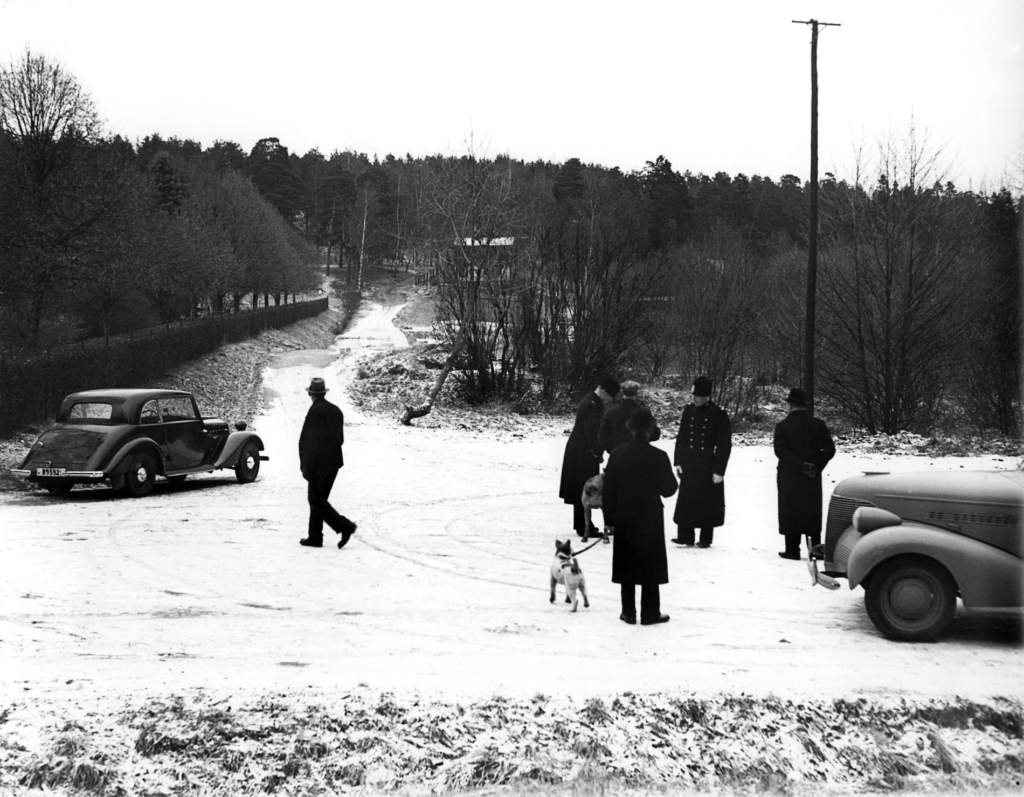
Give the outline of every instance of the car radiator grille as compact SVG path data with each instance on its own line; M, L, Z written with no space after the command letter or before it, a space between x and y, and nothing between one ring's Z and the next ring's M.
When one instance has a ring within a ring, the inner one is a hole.
M834 546L835 542L852 523L852 519L854 512L857 508L875 506L871 502L838 496L833 496L830 501L826 524L826 541Z

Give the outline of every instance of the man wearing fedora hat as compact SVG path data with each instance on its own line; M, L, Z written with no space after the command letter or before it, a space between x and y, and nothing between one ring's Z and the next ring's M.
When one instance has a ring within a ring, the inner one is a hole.
M626 423L632 440L612 450L606 467L603 497L603 510L607 525L614 527L612 562L612 582L620 584L622 622L636 624L636 585L641 587L640 621L643 626L668 622L669 616L661 612L660 585L668 583L668 575L662 499L675 493L677 484L667 453L651 445L651 441L659 436L658 427L650 410L644 406L633 411Z
M790 412L774 429L774 452L778 459L777 472L779 533L785 537L785 550L778 553L783 559L799 560L801 537L808 534L811 546L819 544L822 519L822 485L821 472L835 454L835 446L829 430L823 421L810 415L806 393L800 388L792 388L786 398Z
M634 411L645 405L639 399L640 384L633 380L625 380L620 385L620 392L621 398L613 402L605 409L598 433L598 440L602 450L610 454L615 448L630 441L632 435L628 427L628 420Z
M300 540L301 545L309 547L322 547L324 522L342 537L337 546L342 549L356 529L356 524L336 511L329 502L329 497L339 470L343 465L344 419L341 409L325 399L327 390L323 378L313 377L307 390L312 402L305 418L299 438L299 452L301 472L307 483L307 495L309 506L309 516L307 537Z

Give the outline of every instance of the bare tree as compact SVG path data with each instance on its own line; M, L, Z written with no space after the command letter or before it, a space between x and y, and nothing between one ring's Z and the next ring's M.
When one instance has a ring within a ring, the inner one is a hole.
M77 262L76 246L105 218L111 198L97 191L94 164L81 165L79 156L94 139L100 127L92 103L73 76L43 57L27 51L18 62L0 70L0 132L6 176L0 211L0 247L4 250L2 279L7 297L25 317L32 344L37 343L44 311L65 287L67 276Z
M0 69L0 129L10 134L15 145L22 154L25 165L37 185L43 185L58 165L69 144L94 140L98 134L100 126L92 101L73 76L57 64L27 50L20 61L7 68Z
M515 344L514 311L522 280L522 266L526 259L515 176L507 159L483 160L471 155L452 161L436 162L420 175L426 184L421 193L429 223L422 228L432 240L427 245L439 254L437 273L440 323L455 348L456 340L464 351L458 372L470 396L485 398L515 390L520 374L521 358Z
M884 141L875 162L869 165L859 161L854 185L839 184L824 197L826 236L821 283L823 300L821 377L823 391L870 431L893 433L902 429L928 427L949 378L955 341L962 331L963 315L955 311L963 288L965 245L970 220L960 215L953 191L943 188L937 153L911 129L903 142Z
M715 386L715 399L732 414L741 417L751 410L765 353L763 331L770 308L767 301L768 275L739 232L720 225L699 241L676 249L672 259L676 280L671 335L676 344L681 373L694 377L700 374L709 376Z
M547 368L559 368L559 381L570 388L589 386L602 373L616 372L623 363L635 364L642 341L646 298L664 291L666 259L646 252L646 221L641 212L639 181L620 174L581 170L577 162L567 161L555 183L556 202L551 218L544 226L537 254L547 292L535 315L542 323L552 349L543 358Z

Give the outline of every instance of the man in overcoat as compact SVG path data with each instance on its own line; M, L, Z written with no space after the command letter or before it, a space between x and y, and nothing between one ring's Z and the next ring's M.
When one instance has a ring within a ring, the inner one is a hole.
M621 621L634 625L637 621L635 600L636 584L641 586L640 620L642 625L650 625L669 621L669 616L660 611L660 585L668 582L662 498L671 496L676 490L677 484L668 455L649 443L657 432L657 426L649 409L642 407L631 414L628 424L633 436L630 442L613 450L605 470L603 511L606 523L614 528L612 563L612 581L621 585Z
M559 497L566 503L573 505L573 527L578 536L584 536L587 529L585 515L581 500L584 483L599 472L603 454L599 441L599 431L605 408L619 392L619 383L612 377L603 377L595 390L583 398L577 406L574 425L565 447L560 477Z
M680 483L673 519L677 526L677 535L672 542L689 547L694 544L696 527L700 529L698 548L708 548L713 543L714 527L723 525L725 509L724 492L724 478L731 451L731 426L728 414L711 400L712 384L707 376L698 376L692 385L692 401L684 407L675 443L673 460Z
M778 459L777 474L779 532L785 538L785 550L778 553L781 558L800 560L801 536L810 535L812 545L819 545L822 519L822 470L835 454L835 446L830 432L825 423L810 414L806 393L801 388L792 388L787 398L789 413L774 429L774 452Z
M341 537L338 547L342 549L356 529L356 524L336 511L329 502L329 497L339 470L344 464L342 448L344 441L344 418L341 409L324 398L327 391L323 378L312 378L307 392L311 399L311 404L304 421L299 438L299 455L301 472L307 483L307 496L309 505L308 536L300 540L301 545L309 547L322 547L324 522Z

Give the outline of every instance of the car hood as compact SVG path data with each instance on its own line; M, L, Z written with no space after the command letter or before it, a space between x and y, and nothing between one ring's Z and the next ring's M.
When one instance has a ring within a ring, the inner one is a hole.
M107 430L91 427L61 427L48 430L39 437L28 453L22 465L23 469L43 466L64 467L84 467L92 456L107 437Z
M996 546L1018 556L1022 555L1021 512L1024 507L1024 471L1018 470L999 471L968 471L889 474L872 474L845 479L836 486L834 495L862 500L897 514L905 521L915 521L943 528Z

